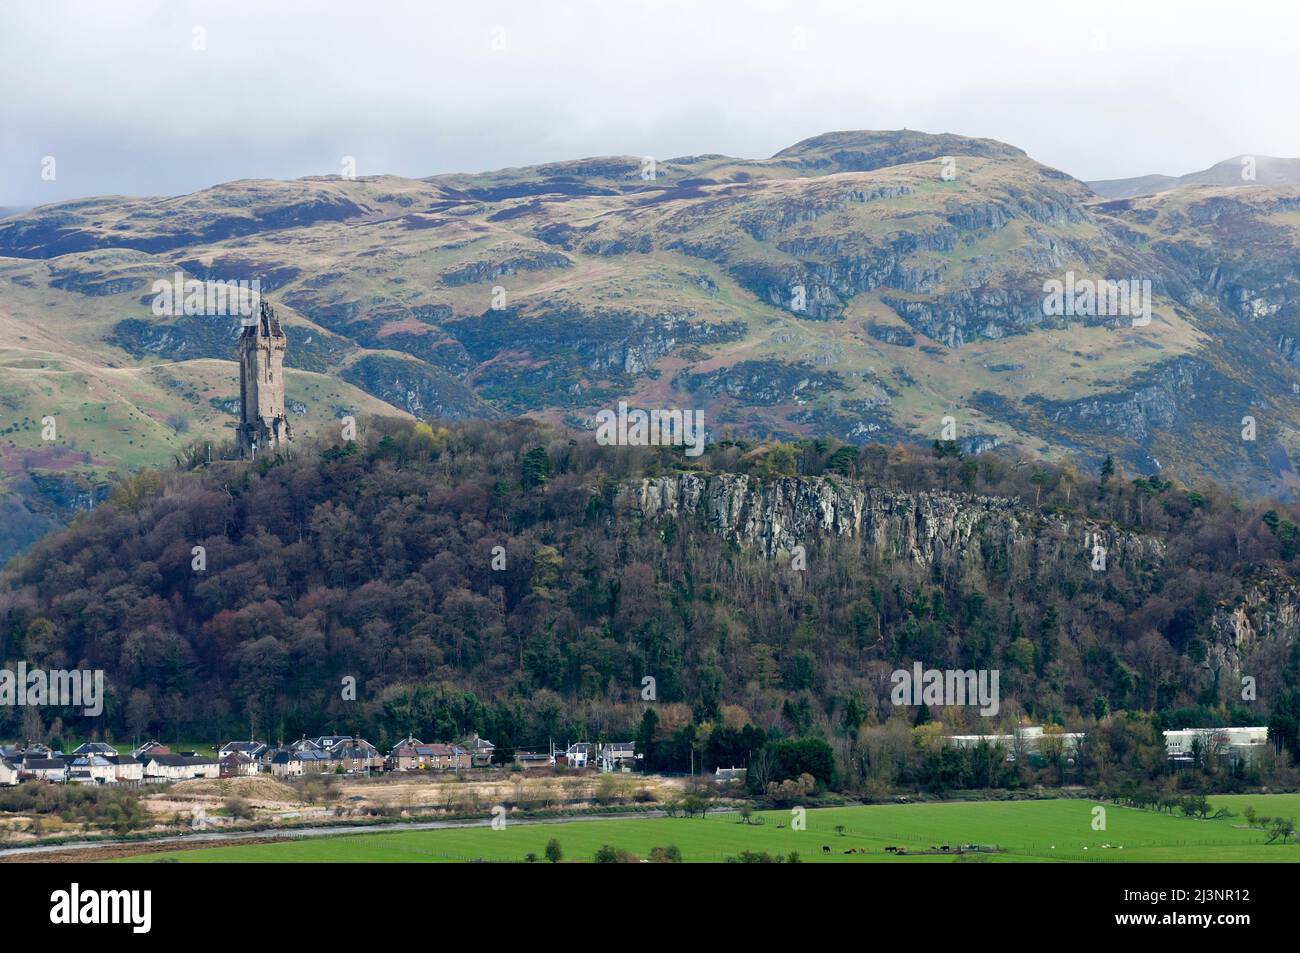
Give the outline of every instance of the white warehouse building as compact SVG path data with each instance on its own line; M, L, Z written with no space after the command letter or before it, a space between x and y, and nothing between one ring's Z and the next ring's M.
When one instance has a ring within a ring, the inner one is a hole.
M1194 757L1194 746L1199 742L1201 752L1212 750L1229 757L1248 759L1263 748L1268 742L1268 731L1266 727L1228 727L1172 730L1164 732L1167 757L1174 761L1191 762Z

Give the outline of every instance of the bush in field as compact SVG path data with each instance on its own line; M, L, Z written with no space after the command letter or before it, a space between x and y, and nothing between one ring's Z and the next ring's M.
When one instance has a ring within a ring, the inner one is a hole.
M0 789L0 811L33 815L57 816L67 823L79 822L96 827L104 827L122 833L143 827L148 821L148 815L140 802L141 794L153 793L151 789L135 789L105 788L77 785L54 785L41 782L27 782L13 787Z
M636 863L639 859L627 850L606 844L597 850L593 859L595 863Z
M805 773L797 779L789 779L776 783L769 783L766 792L768 798L777 804L786 805L790 804L813 793L816 787L816 780L810 775Z
M599 804L606 805L614 803L620 803L626 800L625 786L616 775L607 773L601 775L596 784L595 799Z
M249 803L245 799L237 797L230 797L225 803L225 810L228 816L235 820L251 819L254 817L254 813Z

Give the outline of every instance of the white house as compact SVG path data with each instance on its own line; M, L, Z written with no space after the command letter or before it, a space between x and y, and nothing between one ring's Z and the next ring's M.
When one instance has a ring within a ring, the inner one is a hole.
M258 761L269 748L266 744L252 740L247 741L231 741L222 746L217 753L217 760L222 760L232 754L241 754Z
M0 758L0 785L7 786L18 785L19 766L13 762Z
M298 752L287 750L280 750L273 755L269 762L271 774L275 777L280 778L301 776L304 772L304 763Z
M29 775L38 780L43 780L55 783L64 783L67 779L67 763L61 758L51 758L25 757L22 766L22 772Z
M154 755L149 757L144 766L144 777L178 781L198 778L219 778L219 762L196 756L166 755Z
M80 783L104 784L116 781L116 766L100 754L74 758L71 762L68 780Z
M117 755L106 758L114 769L114 781L118 782L131 781L142 781L144 777L144 764L137 759L129 755Z
M589 762L595 760L595 746L589 743L581 742L570 745L564 753L566 764L570 767L583 768L587 767Z
M634 742L608 742L598 746L597 762L601 770L607 772L634 767L636 759Z

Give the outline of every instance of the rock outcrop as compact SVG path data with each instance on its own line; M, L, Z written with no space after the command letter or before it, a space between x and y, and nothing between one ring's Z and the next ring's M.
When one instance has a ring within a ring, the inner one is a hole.
M1267 573L1253 580L1240 600L1231 605L1221 605L1215 609L1210 621L1211 634L1207 654L1202 666L1210 674L1217 673L1235 684L1243 674L1251 674L1249 660L1256 648L1265 643L1281 642L1288 645L1300 634L1300 591L1293 580L1281 573Z
M855 538L882 560L904 560L927 565L952 559L984 562L1023 547L1032 548L1038 566L1048 566L1060 560L1091 560L1096 545L1104 549L1107 561L1134 573L1153 569L1163 556L1164 546L1157 538L1092 523L1038 515L1025 508L1018 499L943 492L904 492L826 477L762 480L744 475L687 473L626 484L617 496L622 511L653 522L680 517L697 520L703 527L744 548L756 548L770 558L830 538Z

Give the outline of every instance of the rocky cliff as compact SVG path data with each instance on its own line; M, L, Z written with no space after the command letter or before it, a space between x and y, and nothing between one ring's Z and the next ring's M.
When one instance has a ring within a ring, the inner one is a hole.
M1157 567L1165 549L1160 539L1085 521L1042 516L1024 507L1018 499L955 493L899 491L821 476L762 480L745 475L688 473L639 481L623 486L617 499L624 513L653 522L688 518L743 548L756 548L770 558L832 538L854 538L882 561L904 560L925 565L956 560L983 564L1019 550L1031 551L1039 571L1060 561L1092 560L1097 543L1106 551L1106 563L1131 573L1148 572Z
M1267 683L1279 674L1276 670L1285 659L1270 657L1269 647L1288 647L1300 633L1300 591L1285 573L1264 573L1252 580L1238 601L1217 606L1210 622L1212 636L1202 666L1208 675L1217 675L1235 686L1243 675L1251 675Z

